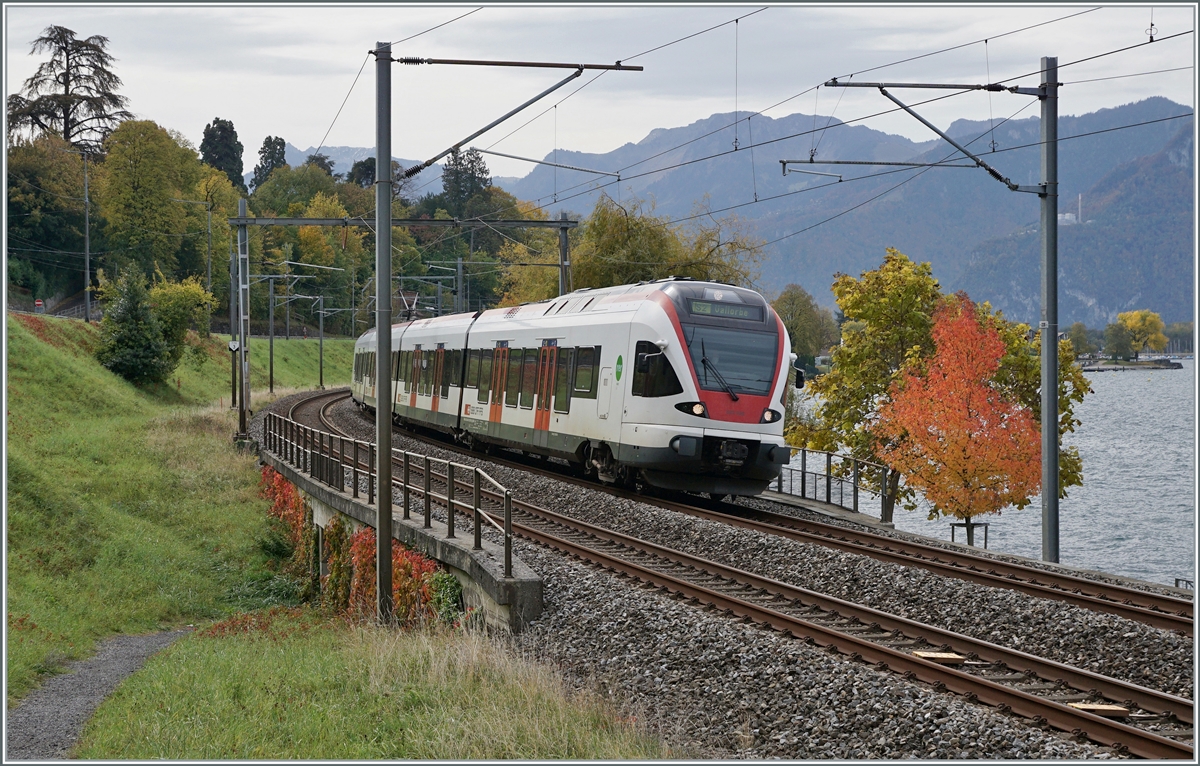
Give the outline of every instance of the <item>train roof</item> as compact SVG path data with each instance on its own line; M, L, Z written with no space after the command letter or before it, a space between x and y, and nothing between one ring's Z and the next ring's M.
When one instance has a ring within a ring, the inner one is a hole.
M629 304L637 301L639 295L647 299L654 292L665 292L674 302L679 303L688 298L705 300L728 301L763 306L768 304L761 295L753 290L720 282L702 281L684 277L671 277L663 279L601 288L582 288L561 296L511 307L488 309L478 316L480 320L542 317L552 309L556 314L571 314L586 311L598 311L610 308L615 304ZM479 312L446 315L392 324L395 329L410 324L415 327L435 326L449 330L461 324L469 324ZM375 328L371 328L360 337L360 342L375 336ZM554 304L566 304L555 310Z

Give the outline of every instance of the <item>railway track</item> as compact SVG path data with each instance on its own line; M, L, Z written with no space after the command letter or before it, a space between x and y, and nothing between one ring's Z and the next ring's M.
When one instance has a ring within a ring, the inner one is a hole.
M899 538L724 502L702 504L699 498L693 503L633 492L584 479L565 468L539 459L525 460L489 455L489 461L585 487L602 490L617 496L694 516L867 556L892 563L923 568L944 576L1016 591L1115 615L1193 636L1193 601L959 551ZM405 435L442 448L478 457L479 453L448 442L405 429ZM342 432L332 422L325 420L323 427Z
M581 522L514 499L514 532L592 563L651 584L694 602L779 630L849 656L1020 715L1091 740L1149 758L1192 758L1193 701L1013 650L773 580ZM346 395L330 392L296 404L289 413L335 429L326 412ZM430 484L435 495L446 495L446 477L431 469ZM484 492L485 509L495 513L502 499ZM1126 723L1116 722L1088 710L1121 716ZM409 469L424 482L421 465ZM454 482L464 493L471 489L465 482Z

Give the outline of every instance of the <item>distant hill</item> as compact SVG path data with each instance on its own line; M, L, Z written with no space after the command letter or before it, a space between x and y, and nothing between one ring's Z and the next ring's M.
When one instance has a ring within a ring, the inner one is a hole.
M1103 177L1084 194L1083 223L1061 222L1059 228L1059 315L1062 328L1080 320L1090 327L1102 327L1116 320L1117 313L1147 307L1160 313L1167 323L1193 319L1194 249L1191 222L1193 213L1194 146L1192 128L1187 125L1158 153L1121 164ZM1031 321L1040 317L1040 279L1041 245L1036 224L1007 236L985 242L972 249L958 286L974 296L984 297L1011 317Z

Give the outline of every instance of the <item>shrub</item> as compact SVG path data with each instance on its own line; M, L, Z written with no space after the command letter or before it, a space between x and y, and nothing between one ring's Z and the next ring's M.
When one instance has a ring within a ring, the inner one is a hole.
M161 324L151 307L145 278L134 268L130 267L121 272L116 280L104 284L100 295L109 306L101 323L101 344L97 354L98 361L106 368L136 385L141 385L164 381L173 369Z

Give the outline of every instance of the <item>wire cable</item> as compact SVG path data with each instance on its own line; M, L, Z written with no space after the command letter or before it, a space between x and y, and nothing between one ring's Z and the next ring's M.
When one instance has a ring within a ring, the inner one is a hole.
M467 17L482 10L482 6L455 18L405 38L390 42L389 45L396 45L416 38Z
M1064 82L1060 82L1060 85L1069 85L1110 80L1172 72L1195 69L1190 64L1189 66L1129 74Z

